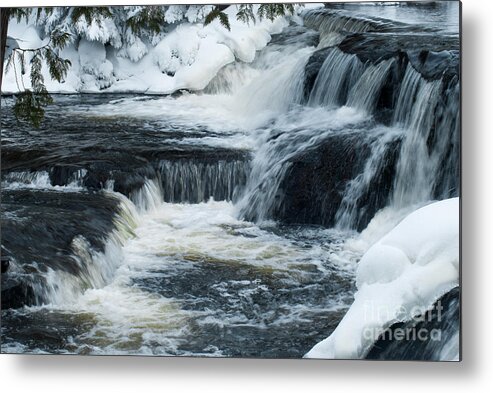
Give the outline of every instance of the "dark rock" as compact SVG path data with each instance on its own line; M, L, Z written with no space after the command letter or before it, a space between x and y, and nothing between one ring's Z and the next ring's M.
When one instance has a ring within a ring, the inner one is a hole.
M437 120L435 127L431 130L427 144L430 151L436 147L440 142L447 141L445 153L440 163L439 170L437 174L437 182L433 194L434 198L438 200L458 196L460 192L460 161L458 158L460 154L460 87L457 77L450 80L448 84L444 84L444 88L443 93L435 114Z
M391 58L400 58L404 57L408 59L416 70L422 74L424 78L431 80L439 79L444 75L457 75L459 68L459 42L456 36L445 36L434 33L417 35L405 33L399 34L388 34L367 33L363 34L353 34L346 37L342 43L338 46L343 52L357 55L363 63L369 61L374 63Z
M347 182L354 178L362 169L370 151L368 141L361 138L358 133L342 133L333 135L317 146L301 153L291 160L291 167L282 182L280 187L283 191L282 200L278 209L274 214L275 218L287 223L293 223L302 224L307 223L328 226L333 226L336 213L340 205Z
M396 323L386 330L375 343L367 355L365 359L396 360L440 360L440 353L446 343L450 339L459 331L460 325L460 288L455 288L440 298L424 316L420 316L408 322ZM411 333L402 339L396 339L395 333L398 328L405 332L416 332L416 337ZM417 335L420 330L427 333L427 337L422 333L421 338ZM440 333L440 340L433 340L433 337L437 338ZM434 331L436 335L431 334Z
M329 137L318 145L299 154L290 160L291 165L282 182L278 194L278 200L271 213L273 218L287 224L308 224L321 225L330 227L335 225L336 214L340 207L348 183L361 173L369 156L373 137L366 135L366 131L337 133ZM353 224L355 229L361 230L366 227L376 212L387 205L389 196L392 190L395 173L395 169L400 149L400 139L397 139L387 145L379 167L366 191L361 194L356 202L358 216Z
M438 52L430 50L416 50L407 52L408 57L411 64L423 77L429 80L435 80L444 77L445 80L448 80L455 76L459 75L460 59L458 50L446 50Z
M246 162L250 160L249 152L218 147L177 144L175 140L215 135L212 131L198 127L194 130L187 130L167 124L168 130L159 122L150 127L147 121L123 118L117 121L113 119L84 116L80 114L67 112L64 105L69 105L70 100L62 96L55 96L55 104L47 110L45 118L40 128L34 132L28 125L17 122L10 107L2 112L2 134L9 142L3 144L1 161L2 169L2 177L12 172L31 172L48 171L52 186L65 186L74 181L74 177L84 175L77 179L82 186L90 190L99 190L104 188L110 180L114 183L114 190L128 196L141 188L146 179L158 179L162 174L160 164L163 160L181 162L189 161L198 166L214 166L219 162ZM103 96L82 95L79 103L103 103L111 98ZM217 194L204 195L206 199Z
M1 259L2 265L2 274L7 272L9 269L10 264L10 260L9 257L4 257L3 255Z
M26 306L36 305L37 301L32 285L18 278L13 278L7 277L11 274L2 275L1 286L1 310L20 308Z
M54 165L50 170L50 180L52 185L57 186L64 186L70 183L71 180L76 172L81 169L80 167L69 165L71 166L58 165Z
M269 45L293 45L313 46L317 46L319 42L319 34L316 32L303 26L292 24L286 28L279 34L273 34Z
M91 262L76 257L72 246L75 238L83 238L94 251L104 251L105 242L108 235L114 228L114 218L119 208L119 199L100 193L78 192L74 193L23 189L25 190L2 190L2 244L15 259L16 272L10 271L2 276L2 308L13 308L42 303L42 291L36 291L38 298L34 296L34 286L41 288L44 284L43 273L50 269L63 271L76 276L83 275Z
M314 52L309 59L305 67L305 72L304 87L303 92L305 101L307 101L313 88L316 79L321 67L323 64L327 56L333 49L329 47Z
M97 251L103 251L105 238L113 228L113 220L119 207L119 200L107 194L83 192L60 192L45 190L28 190L24 189L12 190L2 190L2 243L14 256L19 263L19 255L25 254L26 258L20 259L43 259L51 267L65 267L65 261L57 261L57 255L63 255L60 251L68 248L73 238L77 235L81 235L89 241ZM42 249L46 251L46 255L38 252Z

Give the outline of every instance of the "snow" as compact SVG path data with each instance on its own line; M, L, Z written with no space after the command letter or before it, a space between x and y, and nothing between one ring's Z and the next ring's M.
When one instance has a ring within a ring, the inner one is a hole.
M204 89L222 67L234 61L234 57L230 49L224 45L220 44L213 38L206 36L202 41L191 63L188 67L180 67L177 71L174 78L175 84L171 90L175 91L181 89L200 90ZM213 57L210 53L214 53Z
M118 56L124 57L128 57L132 62L137 62L145 56L149 51L147 46L140 38L130 34L127 40L128 43L126 47L119 51Z
M82 85L81 90L85 91L86 90L90 91L107 87L113 82L113 64L106 59L106 50L104 45L97 41L90 41L83 39L79 42L78 51L80 68L82 72L81 79Z
M62 84L51 80L46 66L42 68L48 91L67 93L123 92L169 94L179 90L199 91L205 88L221 69L228 64L238 61L249 63L254 60L257 52L268 44L272 34L281 32L288 23L287 18L278 18L274 21L264 20L248 24L236 20L237 6L232 6L225 10L229 17L231 28L230 32L216 20L206 26L200 22L209 8L202 6L181 6L177 5L168 7L165 13L168 23L165 27L165 32L157 35L147 32L137 36L116 19L103 18L90 24L82 17L76 23L69 27L74 35L73 42L63 50L62 57L68 58L72 64L66 79ZM47 37L46 33L57 26L65 26L66 22L58 11L42 18L40 23L34 17L27 23L10 21L8 35L16 39L21 47L37 48ZM4 76L2 89L4 93L16 93L18 89L14 72L10 70ZM30 87L29 77L24 77L24 85L26 89ZM133 11L122 9L129 14ZM26 76L30 72L28 64Z
M174 23L179 21L182 20L186 12L186 6L184 5L171 5L167 10L165 14L165 19L170 23Z
M121 36L115 23L112 18L103 18L99 20L92 20L89 25L84 17L79 18L75 24L75 30L80 35L90 41L98 41L103 44L109 43L116 48L120 48L122 44Z
M406 321L430 308L440 297L459 284L459 198L453 198L428 205L417 210L406 217L392 230L368 249L359 263L356 278L357 290L354 302L334 332L326 339L314 346L304 357L310 358L337 358L342 359L363 358L381 333L395 322Z

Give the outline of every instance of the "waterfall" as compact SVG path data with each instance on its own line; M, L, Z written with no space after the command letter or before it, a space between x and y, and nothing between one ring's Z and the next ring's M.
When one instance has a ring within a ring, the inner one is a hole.
M361 200L365 198L372 183L377 182L378 176L389 164L387 157L395 146L394 141L400 145L398 150L391 196L384 206L389 204L398 209L428 202L436 198L441 199L457 196L459 171L458 162L459 121L458 116L458 84L456 80L448 82L450 87L444 92L444 84L442 80L427 81L408 63L400 88L393 115L391 131L373 143L371 155L362 173L349 182L344 193L344 197L337 214L338 226L345 228L357 227L367 207L361 205ZM372 105L367 93L358 97L361 102L366 102L366 108ZM381 67L381 71L387 68Z
M436 163L436 155L431 156L427 144L428 137L434 122L434 115L441 86L441 81L434 81L421 83L416 95L415 102L410 113L408 124L403 125L407 131L404 139L398 164L394 192L394 204L400 206L405 206L420 201L430 200L432 196L433 180L435 174Z
M317 208L328 210L322 205L328 203L339 203L335 210L335 220L339 228L364 228L378 210L390 204L398 209L430 201L436 198L445 198L457 195L458 181L458 138L459 132L458 109L458 84L456 79L445 82L441 79L427 81L409 62L401 76L397 71L396 58L391 58L375 63L368 62L364 64L354 55L346 54L336 48L328 52L315 80L308 99L308 106L333 114L325 123L312 120L284 130L278 128L288 120L303 116L296 112L280 116L276 124L278 130L269 132L255 154L252 163L252 170L239 206L241 216L251 220L276 219L287 194L294 191L282 189L284 180L292 175L292 163L310 150L322 145L329 136L345 136L332 123L339 112L330 112L342 104L351 108L357 113L375 114L384 89L392 77L393 91L385 93L395 97L391 107L390 126L385 128L370 124L361 127L361 140L368 140L371 151L361 171L343 187L341 201L324 202ZM303 113L310 113L306 106ZM327 214L321 210L320 215Z
M138 189L131 192L129 198L135 206L139 213L156 210L162 203L164 199L164 194L161 182L157 179L149 180L151 179L146 179L142 187Z
M387 59L375 65L371 65L367 67L357 82L351 89L348 96L347 105L353 107L372 113L376 107L379 94L394 63L395 59Z
M278 60L274 64L274 66L267 69L245 86L239 89L232 97L232 104L234 111L238 113L238 116L244 117L248 128L252 129L263 125L280 115L286 112L294 106L302 104L303 98L304 70L307 62L310 56L313 52L313 48L304 48L286 56L286 59L277 64Z
M99 213L109 215L112 229L105 235L96 224L91 228L94 232L90 236L100 239L101 247L96 247L93 239L86 238L87 234L80 234L73 237L64 255L62 266L57 262L21 265L17 264L15 257L11 260L11 278L15 286L24 288L24 295L29 305L40 305L44 304L59 305L74 302L88 288L102 288L111 281L123 258L122 247L128 239L134 236L134 230L138 225L141 214L154 210L162 203L163 197L160 183L156 180L146 179L141 189L132 192L130 198L110 190L101 191L98 198L107 205ZM6 189L14 193L6 203L9 204L13 196L17 200L17 194L30 189L34 192L43 192L54 193L51 198L56 197L56 193L62 193L69 197L76 197L89 194L80 187L76 189L69 186L52 186L49 181L40 182L39 179L47 179L49 174L45 171L29 173L27 172L17 172L4 177ZM49 214L45 219L53 219ZM19 179L23 180L22 184L17 183ZM6 291L11 284L7 283Z
M174 161L164 160L159 162L159 171L161 179L162 200L173 203L198 203L213 198L217 201L224 200L230 201L236 198L240 190L245 184L250 169L248 161L241 160L231 161L224 161L200 162L188 159Z
M263 221L277 218L276 214L283 203L286 192L292 192L292 190L284 190L281 185L289 175L293 162L299 155L310 154L310 149L315 149L329 137L339 136L343 139L354 132L347 132L346 128L350 130L364 122L367 117L364 112L345 107L328 111L322 108L301 109L282 116L273 124L264 138L253 158L251 165L252 169L242 197L237 204L241 217L255 221Z
M2 174L2 188L11 187L9 188L22 187L31 187L35 188L40 187L44 188L51 187L51 181L50 183L49 173L46 171L18 171Z
M372 113L375 109L378 101L379 95L395 62L393 59L384 60L376 64L363 64L356 55L347 54L337 49L332 49L328 54L318 73L309 97L308 105L313 106L321 106L330 108L335 106L346 105Z
M454 169L458 160L457 141L459 124L458 119L458 101L450 103L442 101L444 89L443 80L426 81L409 65L407 69L396 106L395 117L395 125L406 130L400 153L400 158L397 165L392 204L398 207L405 206L434 199L440 181L447 185L442 192L444 197L454 196L457 190L452 178L458 175ZM451 163L448 151L450 144L454 145L454 157ZM446 110L447 116L443 116L438 112ZM445 172L440 177L440 170L444 167Z
M82 189L83 183L83 179L86 173L86 170L80 170L74 171L66 180L66 185L56 184L52 178L52 174L48 171L40 170L38 171L18 171L2 174L2 187L9 188L41 188L48 189L71 190Z
M318 146L330 136L337 135L344 139L344 127L354 127L374 111L381 91L395 62L393 58L374 64L363 65L355 55L348 55L334 48L328 54L318 74L309 97L308 105L316 110L311 114L308 108L280 116L275 125L279 128L274 132L270 132L265 138L255 154L252 163L252 169L244 194L239 204L240 215L250 220L266 220L274 218L284 202L285 191L281 186L285 178L289 176L292 160L310 149ZM367 168L369 172L358 177L348 189L343 205L362 198L355 190L366 191L372 178L383 165L380 159L389 143L383 143L381 149L375 149L373 162L368 163ZM354 212L345 214L341 211L356 207L341 207L340 219L342 228L349 226L350 217L356 218ZM332 110L343 103L350 107L342 110ZM287 130L279 130L280 126L291 121ZM299 74L294 74L292 79L296 80ZM370 132L363 126L366 133ZM357 186L359 182L366 183ZM366 135L361 139L367 139Z
M402 133L397 130L388 129L384 129L378 130L371 144L371 152L369 157L366 161L363 171L352 180L348 182L344 191L343 197L336 214L337 227L341 229L348 229L360 227L362 222L365 223L372 217L373 213L368 211L368 199L373 198L374 204L381 208L388 204L388 198L384 190L378 188L383 185L378 180L391 165L395 153L395 149L402 137ZM383 194L380 200L377 199Z
M349 88L354 85L361 75L363 66L361 62L356 55L349 55L344 53L338 49L333 49L329 53L321 67L316 78L308 100L308 105L313 106L333 107L342 105L346 102Z
M393 117L393 123L406 125L410 124L410 118L417 93L422 81L421 75L415 71L410 62L407 66L400 90L395 111Z

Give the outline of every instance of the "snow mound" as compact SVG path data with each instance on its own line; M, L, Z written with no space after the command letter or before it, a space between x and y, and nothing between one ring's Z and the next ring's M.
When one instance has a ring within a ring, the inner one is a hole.
M363 358L376 340L385 329L397 322L407 321L429 309L438 299L459 283L459 198L453 198L428 205L415 211L402 220L398 225L371 247L363 256L358 266L356 280L358 290L355 295L354 302L336 329L330 336L313 347L304 357L309 358L335 358L344 359Z

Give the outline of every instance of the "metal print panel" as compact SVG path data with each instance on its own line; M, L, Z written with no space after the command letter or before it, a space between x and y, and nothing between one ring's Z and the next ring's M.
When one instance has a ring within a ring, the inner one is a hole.
M460 2L405 2L130 6L108 7L1 8L1 40L3 71L1 82L2 193L1 353L409 360L458 361L460 355Z

